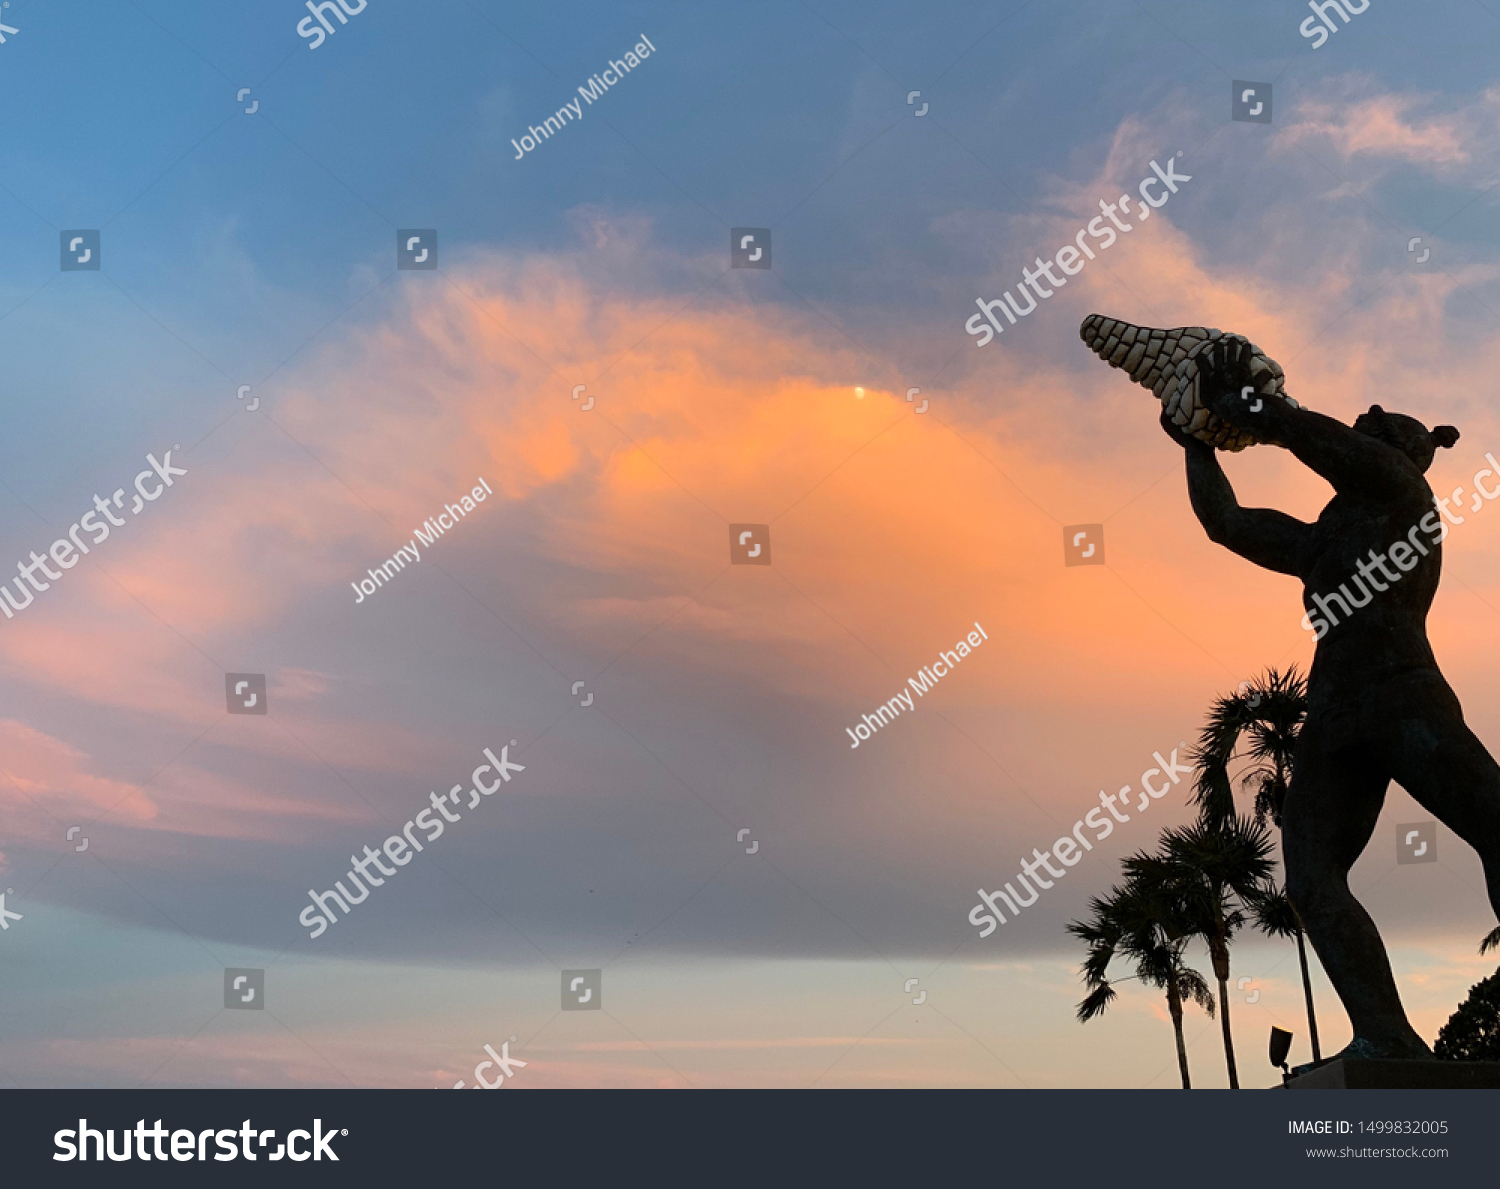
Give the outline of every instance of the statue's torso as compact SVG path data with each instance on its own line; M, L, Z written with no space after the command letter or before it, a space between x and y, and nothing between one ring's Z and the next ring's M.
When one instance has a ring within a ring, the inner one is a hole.
M1382 682L1405 676L1425 677L1438 671L1426 633L1425 618L1436 594L1441 572L1441 515L1437 513L1425 481L1397 497L1379 501L1339 494L1325 507L1310 535L1305 567L1303 603L1315 628L1319 619L1337 619L1318 642L1310 679L1310 696L1332 685L1345 697L1360 696L1348 687L1354 683ZM1385 556L1383 570L1372 562L1371 551ZM1346 616L1339 600L1350 607ZM1314 601L1321 595L1324 610Z

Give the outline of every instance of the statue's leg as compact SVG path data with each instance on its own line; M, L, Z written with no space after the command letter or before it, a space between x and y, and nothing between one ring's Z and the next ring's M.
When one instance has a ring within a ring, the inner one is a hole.
M1446 683L1434 680L1403 691L1390 702L1382 752L1392 776L1415 800L1473 848L1482 860L1493 910L1500 918L1500 766L1463 720L1461 705Z
M1372 836L1390 779L1369 748L1357 743L1335 748L1317 715L1310 715L1299 740L1293 778L1285 802L1282 831L1288 891L1314 947L1351 1020L1357 1050L1366 1056L1430 1057L1430 1051L1410 1025L1403 1010L1383 943L1371 918L1350 892L1346 876Z

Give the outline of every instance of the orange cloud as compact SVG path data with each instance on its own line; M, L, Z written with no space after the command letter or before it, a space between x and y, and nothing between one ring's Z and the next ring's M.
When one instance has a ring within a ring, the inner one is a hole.
M1437 333L1456 282L1434 277L1394 283L1353 306L1349 271L1314 274L1306 288L1275 286L1259 261L1215 266L1173 219L1213 184L1201 175L999 343L967 354L949 385L923 390L933 407L921 416L848 340L776 308L726 302L714 291L715 262L682 259L669 297L614 279L661 255L643 226L591 216L595 247L530 256L479 255L453 269L453 284L411 290L302 365L265 410L295 441L259 423L241 431L244 445L178 483L173 514L147 523L129 549L103 560L118 583L78 570L72 596L4 625L0 657L16 679L142 716L207 726L205 693L234 652L218 643L311 616L356 615L348 583L410 538L411 529L485 475L497 495L419 564L494 545L503 518L513 554L493 580L508 613L609 655L668 618L653 642L689 670L730 672L774 692L840 707L880 699L978 619L992 635L988 658L945 686L1030 737L1063 712L1085 722L1126 712L1153 723L1197 714L1206 695L1272 663L1308 659L1296 586L1209 545L1188 511L1177 450L1159 432L1152 395L1096 361L1076 339L1077 320L1093 309L1156 324L1203 323L1247 334L1283 363L1299 401L1347 418L1376 398L1431 420L1460 420L1466 439L1433 473L1447 477L1467 447L1500 442L1494 417L1478 398L1500 358L1495 342L1457 353ZM326 677L288 672L278 688L301 705L299 735L333 765L401 768L432 745L418 725L365 721L333 707ZM1122 125L1098 177L1055 188L1057 212L1017 224L1039 249L1067 242L1094 205L1161 152L1140 123ZM1281 451L1259 447L1227 464L1245 499L1314 517L1328 489ZM727 522L771 522L773 570L727 569ZM1105 521L1109 566L1084 571L1061 566L1061 525ZM1476 599L1441 604L1434 637L1481 634L1489 611ZM306 759L300 742L269 730L235 745ZM1465 582L1500 607L1500 575L1474 571ZM1491 530L1479 523L1458 549L1487 547ZM982 225L980 216L952 216L948 236ZM1349 133L1349 145L1378 143L1374 133ZM595 409L570 398L585 383ZM1389 96L1379 111L1408 111Z

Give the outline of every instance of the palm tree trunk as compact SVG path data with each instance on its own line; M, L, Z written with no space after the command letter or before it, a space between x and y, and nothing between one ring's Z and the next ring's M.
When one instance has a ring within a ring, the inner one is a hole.
M1302 978L1304 988L1312 1051L1314 1063L1320 1061L1321 1057L1310 977L1303 932L1299 929L1296 934Z
M1231 1030L1228 985L1230 969L1227 941L1222 935L1211 939L1211 957L1219 987L1220 1019L1226 1058L1229 1086L1235 1089L1240 1089ZM1222 915L1219 921L1222 927Z
M1168 983L1167 992L1170 1014L1174 1028L1177 1056L1183 1089L1191 1089L1191 1084L1183 1031L1183 1014L1180 995L1177 984L1173 981Z
M1227 977L1219 977L1218 982L1219 986L1220 1018L1224 1044L1229 1083L1230 1088L1239 1089L1239 1085L1230 1024L1229 1003L1227 984Z

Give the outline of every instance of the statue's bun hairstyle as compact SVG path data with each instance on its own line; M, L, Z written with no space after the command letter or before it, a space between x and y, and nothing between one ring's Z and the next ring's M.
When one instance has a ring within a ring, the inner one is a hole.
M1460 436L1459 432L1456 427L1445 425L1435 426L1429 433L1435 446L1443 448L1450 448L1458 441Z

